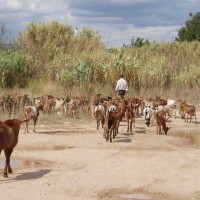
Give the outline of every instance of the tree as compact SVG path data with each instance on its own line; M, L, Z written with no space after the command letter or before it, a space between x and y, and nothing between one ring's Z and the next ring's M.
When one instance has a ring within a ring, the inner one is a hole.
M5 38L6 34L6 29L4 24L2 23L0 23L0 49L4 49L7 47L6 40L6 36Z
M135 39L134 36L131 40L131 44L127 45L124 44L123 47L125 48L129 48L134 46L135 47L139 47L137 48L144 46L145 45L149 45L150 43L148 39L144 40L144 38L138 37Z
M131 46L142 47L144 45L149 45L150 43L148 39L147 38L144 42L144 38L137 37L135 41L134 36L131 41Z
M15 47L14 40L11 35L6 29L6 28L5 24L0 22L0 50L7 50Z
M185 26L180 28L178 31L178 37L175 38L176 41L181 41L179 42L188 41L188 42L195 41L200 41L200 12L198 12L194 15L191 13L189 13L189 15L191 18L191 19L185 22Z
M5 26L2 22L0 25L0 41L2 44L6 31Z

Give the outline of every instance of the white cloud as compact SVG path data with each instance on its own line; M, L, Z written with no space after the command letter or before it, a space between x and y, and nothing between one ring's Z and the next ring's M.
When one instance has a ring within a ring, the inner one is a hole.
M152 3L156 0L110 0L110 2L118 5L127 5L125 6L129 5L133 5L137 3L144 3L151 2Z
M157 42L166 41L173 41L175 36L177 36L177 31L178 27L176 26L169 26L163 27L165 26L145 27L146 28L136 27L132 25L129 25L129 26L123 29L123 31L122 31L116 27L114 29L113 26L107 27L101 27L101 31L100 32L101 34L103 30L103 41L109 43L109 46L117 47L121 47L124 43L125 44L127 45L131 43L131 39L134 37L136 39L138 37L150 40L150 42L157 41Z
M41 22L57 21L61 23L68 24L78 28L80 30L84 27L88 27L95 31L99 31L99 33L102 37L103 41L109 42L110 45L117 46L130 43L132 38L140 37L154 41L172 40L177 34L178 27L184 24L189 12L196 13L199 7L199 0L183 0L166 2L162 0L104 0L100 1L86 0L0 0L0 23L5 24L6 28L12 35L16 36L19 31L25 29L28 24L32 22L36 23Z
M190 3L199 3L199 0L186 0Z
M67 19L70 20L77 20L77 17L73 16L71 13L67 13Z
M1 0L0 4L2 9L3 7L5 11L6 10L10 11L15 10L19 12L24 11L29 12L27 11L42 12L51 12L65 9L69 7L67 3L62 0L33 0L29 1L25 0Z
M18 0L14 0L10 1L8 0L1 0L0 5L2 7L5 9L17 9L21 7L22 7L22 3Z
M27 8L35 12L39 12L44 13L49 12L60 11L65 9L68 8L67 2L66 4L64 4L61 2L53 0L49 1L34 0L36 1L32 1L32 3L28 3L27 1Z

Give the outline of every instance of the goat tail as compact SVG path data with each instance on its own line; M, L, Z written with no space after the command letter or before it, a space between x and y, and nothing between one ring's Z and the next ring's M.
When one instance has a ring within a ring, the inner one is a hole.
M27 122L29 120L26 119L22 121L19 123Z

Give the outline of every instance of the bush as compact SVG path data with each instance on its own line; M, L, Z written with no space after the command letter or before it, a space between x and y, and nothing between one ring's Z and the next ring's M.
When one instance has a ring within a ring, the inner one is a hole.
M33 61L32 57L28 56L29 55L22 54L18 52L11 51L9 52L0 52L0 70L1 80L0 84L2 88L12 88L16 86L20 88L25 88L27 85L28 87L28 82L32 77L33 73L33 69L32 67Z
M67 70L62 70L58 73L57 78L62 87L66 89L71 87L77 85L78 81L79 80L75 77L77 77L77 73L76 70L74 70L70 71L66 69Z

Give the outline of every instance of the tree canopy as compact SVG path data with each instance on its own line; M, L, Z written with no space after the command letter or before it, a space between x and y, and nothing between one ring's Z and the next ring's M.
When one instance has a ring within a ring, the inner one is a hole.
M191 18L191 19L186 21L185 24L185 26L180 28L178 31L178 37L175 38L176 41L180 41L181 42L185 41L189 42L194 41L200 41L200 12L198 12L194 15L191 13L189 13L189 15Z

